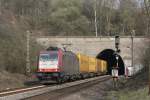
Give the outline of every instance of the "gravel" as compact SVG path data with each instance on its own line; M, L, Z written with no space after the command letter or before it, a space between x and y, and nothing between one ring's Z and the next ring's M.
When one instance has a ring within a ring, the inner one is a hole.
M109 80L101 81L96 80L96 81L89 82L84 84L76 85L75 86L62 89L54 91L48 92L48 93L33 97L25 99L23 100L106 100L105 97L106 96L108 91L110 91L111 88L112 90L112 81L110 78Z
M99 82L99 83L87 88L82 90L82 89L77 92L71 94L66 96L64 96L57 100L106 100L105 97L106 96L108 91L110 91L111 88L112 90L112 80L109 80L104 82Z

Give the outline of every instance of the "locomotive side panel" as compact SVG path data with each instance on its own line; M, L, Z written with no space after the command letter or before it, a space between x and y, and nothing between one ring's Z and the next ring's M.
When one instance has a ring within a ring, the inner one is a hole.
M63 64L62 68L61 68L63 73L66 75L70 75L79 74L79 63L76 55L73 53L69 51L65 51L67 52L64 52L62 60L63 60Z

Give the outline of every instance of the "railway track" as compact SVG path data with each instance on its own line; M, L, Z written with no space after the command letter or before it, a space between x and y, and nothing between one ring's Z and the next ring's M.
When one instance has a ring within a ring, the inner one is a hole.
M88 83L103 81L110 79L110 76L106 75L105 76L101 76L87 79L77 81L73 82L65 83L60 85L56 85L48 86L42 85L28 88L16 90L10 91L8 91L0 93L0 100L17 100L29 98L38 96L44 94L54 91L63 89L76 86L83 84Z
M1 97L14 94L17 93L28 91L32 91L31 90L42 88L46 86L44 85L41 85L37 86L25 88L14 89L9 91L0 92L0 97Z

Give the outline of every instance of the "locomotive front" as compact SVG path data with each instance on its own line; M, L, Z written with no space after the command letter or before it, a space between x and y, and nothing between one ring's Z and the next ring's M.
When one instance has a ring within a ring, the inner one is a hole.
M42 81L43 80L57 80L59 78L60 68L59 66L63 65L62 64L61 58L60 60L59 57L60 59L62 55L61 50L57 49L58 50L51 50L41 51L39 55L38 66L38 70L36 75L38 79Z

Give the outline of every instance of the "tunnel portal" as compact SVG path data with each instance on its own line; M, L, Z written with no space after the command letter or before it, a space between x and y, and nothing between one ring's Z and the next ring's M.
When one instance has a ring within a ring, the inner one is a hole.
M107 74L111 75L111 73L112 67L116 66L117 62L115 55L116 55L114 50L110 49L106 49L104 50L97 55L96 58L106 60L107 62ZM124 75L125 71L125 68L123 60L121 56L119 54L118 67L119 65L119 70L118 74L120 75Z

